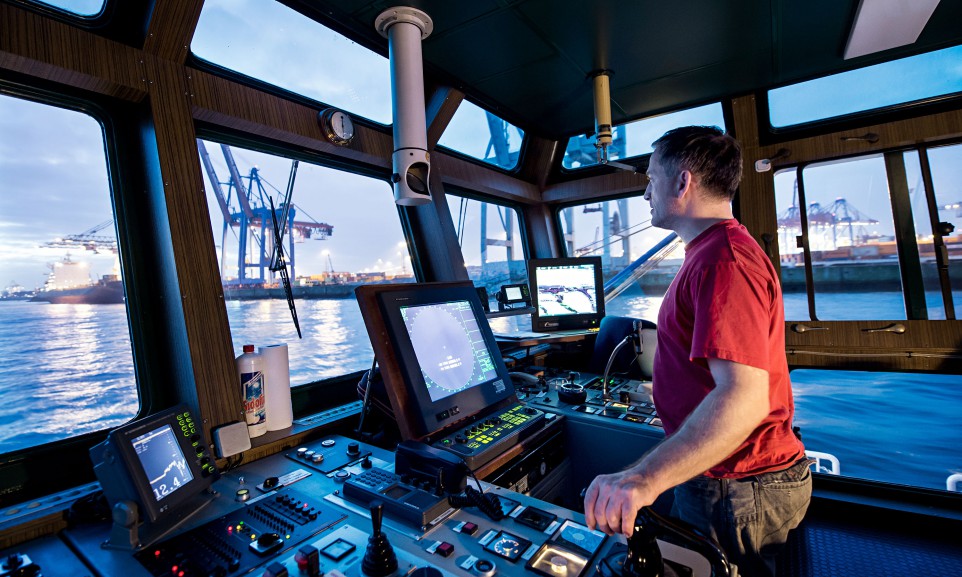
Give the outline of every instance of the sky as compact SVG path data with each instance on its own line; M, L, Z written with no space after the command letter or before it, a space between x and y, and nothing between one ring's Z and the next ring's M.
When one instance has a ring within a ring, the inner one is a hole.
M50 263L62 259L67 251L43 247L44 243L69 234L78 234L112 217L102 129L97 121L85 115L2 95L0 103L0 291L15 282L32 289L43 284ZM191 48L200 57L386 125L391 122L390 75L387 59L335 34L277 2L258 0L207 0ZM410 267L389 185L382 181L301 163L293 196L299 220L311 218L335 226L331 239L299 242L295 250L297 274L321 273L331 266L338 271L383 270L400 274ZM942 52L940 60L912 65L898 73L910 81L892 81L882 66L859 71L854 85L833 91L817 80L777 94L772 111L788 110L791 122L836 109L828 107L835 100L867 106L878 105L877 95L929 83L942 90L962 90L962 46ZM891 234L891 216L885 217L887 199L884 178L875 161L866 160L862 170L809 167L805 176L809 199L826 204L840 196L879 222L877 234ZM443 144L475 156L483 155L489 139L482 111L473 105L464 105L441 138ZM932 153L938 199L962 200L962 164L958 147L949 147ZM238 167L244 175L257 165L263 178L282 191L286 186L291 161L234 148ZM645 153L651 141L679 121L665 114L628 129L629 155ZM236 237L232 231L222 243L222 220L205 174L213 239L228 264L236 264ZM576 246L586 246L602 228L601 213L574 209ZM89 261L96 276L115 272L118 262L114 254L72 250L71 259ZM469 234L464 243L467 264L479 263L478 210L469 213ZM790 205L794 179L776 176L778 211ZM630 223L644 223L649 212L646 201L633 199L629 208ZM50 2L85 12L99 11L99 0ZM228 173L218 146L208 146L220 181L226 181ZM708 106L696 122L717 124L714 106ZM520 146L521 136L515 128L508 129L512 147ZM504 249L492 249L488 258L496 258ZM646 240L631 252L645 250ZM277 203L281 196L279 191L271 190ZM755 159L746 159L747 170ZM236 275L236 266L227 275Z

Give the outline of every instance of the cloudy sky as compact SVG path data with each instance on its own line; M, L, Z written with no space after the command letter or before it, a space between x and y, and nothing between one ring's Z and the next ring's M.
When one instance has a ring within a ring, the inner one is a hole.
M91 116L0 95L0 263L0 290L16 282L30 289L42 284L51 263L65 257L66 250L43 247L56 238L85 231L112 218L102 128ZM280 4L261 0L207 0L191 48L199 57L384 124L391 123L390 76L387 60L326 29ZM331 239L300 242L295 249L297 274L317 274L332 266L339 271L385 270L399 274L410 267L389 185L382 181L301 163L293 195L298 220L315 220L335 227ZM919 97L914 88L927 85L944 92L962 90L962 46L893 71L873 67L860 72L851 86L826 86L824 81L812 81L792 91L777 91L772 104L777 123L806 121L813 114L842 114L839 103L869 107L888 104L879 95L905 100ZM811 168L805 173L809 200L829 204L838 196L879 222L879 234L891 234L891 216L886 217L887 190L877 162L870 160L843 168ZM488 140L483 112L472 105L465 105L442 137L444 145L478 157L484 156ZM233 153L242 175L257 167L276 203L287 184L291 161L237 148ZM962 153L954 146L934 153L932 162L940 202L962 200ZM223 220L205 174L213 237L230 276L236 276L236 226L224 233ZM653 139L677 124L691 122L666 115L628 128L629 155L645 153ZM575 210L576 246L588 245L603 228L600 213ZM109 252L98 254L77 249L70 252L73 259L90 262L95 275L111 273L117 258ZM779 212L790 205L795 177L782 175L776 178ZM225 183L229 173L218 145L207 146L220 181ZM96 12L101 4L98 0L57 0L81 13ZM479 264L481 238L464 238L467 264ZM632 224L647 220L648 203L636 198L629 209ZM712 106L696 112L695 122L721 124ZM661 235L653 231L632 252L641 251ZM477 231L477 209L469 216L468 231ZM516 129L508 130L514 149L522 141ZM489 259L498 259L504 250L491 248ZM910 187L918 176L909 162ZM892 82L892 78L911 78L911 82ZM953 212L940 215L945 219L956 218ZM755 159L746 159L747 170ZM110 226L100 234L112 234Z

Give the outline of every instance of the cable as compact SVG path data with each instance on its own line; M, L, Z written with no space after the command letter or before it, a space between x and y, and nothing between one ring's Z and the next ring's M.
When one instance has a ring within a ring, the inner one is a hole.
M360 435L362 434L365 417L370 409L370 398L371 382L374 376L377 365L377 359L375 358L372 363L371 369L367 372L366 379L362 378L362 382L365 382L362 406L358 427L355 432Z
M494 521L499 521L505 517L500 500L497 495L489 494L485 494L483 488L474 471L465 464L465 468L478 486L478 490L468 485L465 488L463 495L448 495L449 503L456 508L475 507Z

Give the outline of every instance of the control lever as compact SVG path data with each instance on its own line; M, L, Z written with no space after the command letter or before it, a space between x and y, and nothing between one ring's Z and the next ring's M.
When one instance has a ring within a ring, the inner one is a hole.
M375 500L370 503L370 508L373 531L369 539L366 551L362 561L362 572L369 577L385 577L398 569L398 562L395 552L382 528L383 514L383 505L381 501Z
M666 536L671 536L681 540L682 545L697 552L707 559L712 569L712 575L718 577L726 577L731 575L731 567L724 552L714 541L691 527L685 526L679 521L660 516L649 507L642 507L638 512L633 533L628 539L628 550L622 571L622 577L662 577L664 570L663 559L655 538Z

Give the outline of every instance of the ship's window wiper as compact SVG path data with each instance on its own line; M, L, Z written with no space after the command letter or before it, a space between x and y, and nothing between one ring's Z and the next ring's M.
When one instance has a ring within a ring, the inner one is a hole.
M282 220L284 224L283 230L279 225L273 200L268 194L270 206L273 229L274 243L273 252L269 269L280 274L291 315L299 338L303 338L301 331L294 301L283 248L283 239L286 229L288 210L292 194L294 178L296 173L298 163L296 159L292 164L292 168L284 204L284 211Z

